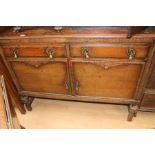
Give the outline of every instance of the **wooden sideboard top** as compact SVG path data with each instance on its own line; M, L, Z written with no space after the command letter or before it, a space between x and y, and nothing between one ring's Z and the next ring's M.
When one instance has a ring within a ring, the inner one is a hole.
M49 37L54 38L52 37L61 38L72 38L76 37L83 38L87 38L91 37L96 38L116 38L118 37L125 38L129 37L128 38L132 37L133 38L137 38L141 37L148 38L148 37L155 38L155 27L138 27L118 26L71 26L56 27L52 26L27 26L17 27L11 26L8 26L4 27L0 27L0 40L7 39L27 38L36 38Z

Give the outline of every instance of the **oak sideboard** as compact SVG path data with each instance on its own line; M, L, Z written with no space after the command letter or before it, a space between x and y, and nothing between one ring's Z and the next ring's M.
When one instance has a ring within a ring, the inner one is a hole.
M3 61L4 66L3 70L8 72L6 76L8 75L15 93L15 90L19 99L21 97L21 102L25 104L28 110L32 110L31 105L34 97L43 98L47 98L67 100L83 101L95 103L102 103L123 104L128 105L129 109L128 120L131 121L134 116L136 116L138 110L149 111L155 111L155 41L155 27L97 27L69 26L33 27L18 26L14 27L2 27L0 30L0 47L1 61Z

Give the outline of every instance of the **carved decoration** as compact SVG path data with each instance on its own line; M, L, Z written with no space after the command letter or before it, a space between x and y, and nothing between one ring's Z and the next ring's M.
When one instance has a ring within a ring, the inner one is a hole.
M19 32L22 28L22 26L17 26L13 27L13 32Z
M63 30L63 26L54 26L53 29L57 32L59 32Z
M17 62L23 63L27 65L29 65L36 68L42 67L41 66L52 62L46 61L48 62L44 61L39 62L37 61L19 61Z
M132 36L132 35L140 33L144 31L147 27L148 26L130 26L128 27L127 38L131 38Z
M105 70L109 69L113 67L121 66L122 65L127 65L125 63L115 62L105 62L93 61L89 61L91 62L87 62L85 63L89 63L97 65L104 68Z

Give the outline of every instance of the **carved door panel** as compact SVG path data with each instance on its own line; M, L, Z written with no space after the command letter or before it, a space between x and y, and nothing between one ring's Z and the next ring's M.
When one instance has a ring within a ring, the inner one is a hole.
M74 90L74 94L80 96L87 96L102 97L123 98L127 98L131 99L135 97L134 96L137 86L141 71L143 65L139 64L133 64L126 62L116 62L110 61L112 62L104 61L84 61L82 62L74 60L73 62L72 60L72 70L73 80Z
M55 61L51 60L41 61L37 60L29 61L31 60L26 61L22 61L18 60L20 61L10 61L10 63L16 78L19 84L18 88L19 86L21 91L42 92L44 93L63 94L69 94L70 92L68 76L67 71L67 63L64 59L64 61Z

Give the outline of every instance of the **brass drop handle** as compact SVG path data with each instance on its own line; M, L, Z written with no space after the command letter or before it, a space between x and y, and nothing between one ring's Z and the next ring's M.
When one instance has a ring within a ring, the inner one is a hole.
M90 50L87 48L82 48L81 51L82 55L87 59L91 56L89 56Z
M51 60L52 59L54 58L54 50L52 48L48 48L47 47L46 52Z
M18 52L17 48L13 48L13 54L14 58L18 58L18 56L19 52Z
M79 83L76 79L75 84L75 89L76 95L78 93L79 89Z
M131 48L130 47L127 51L128 59L131 60L135 58L136 53L135 49Z

